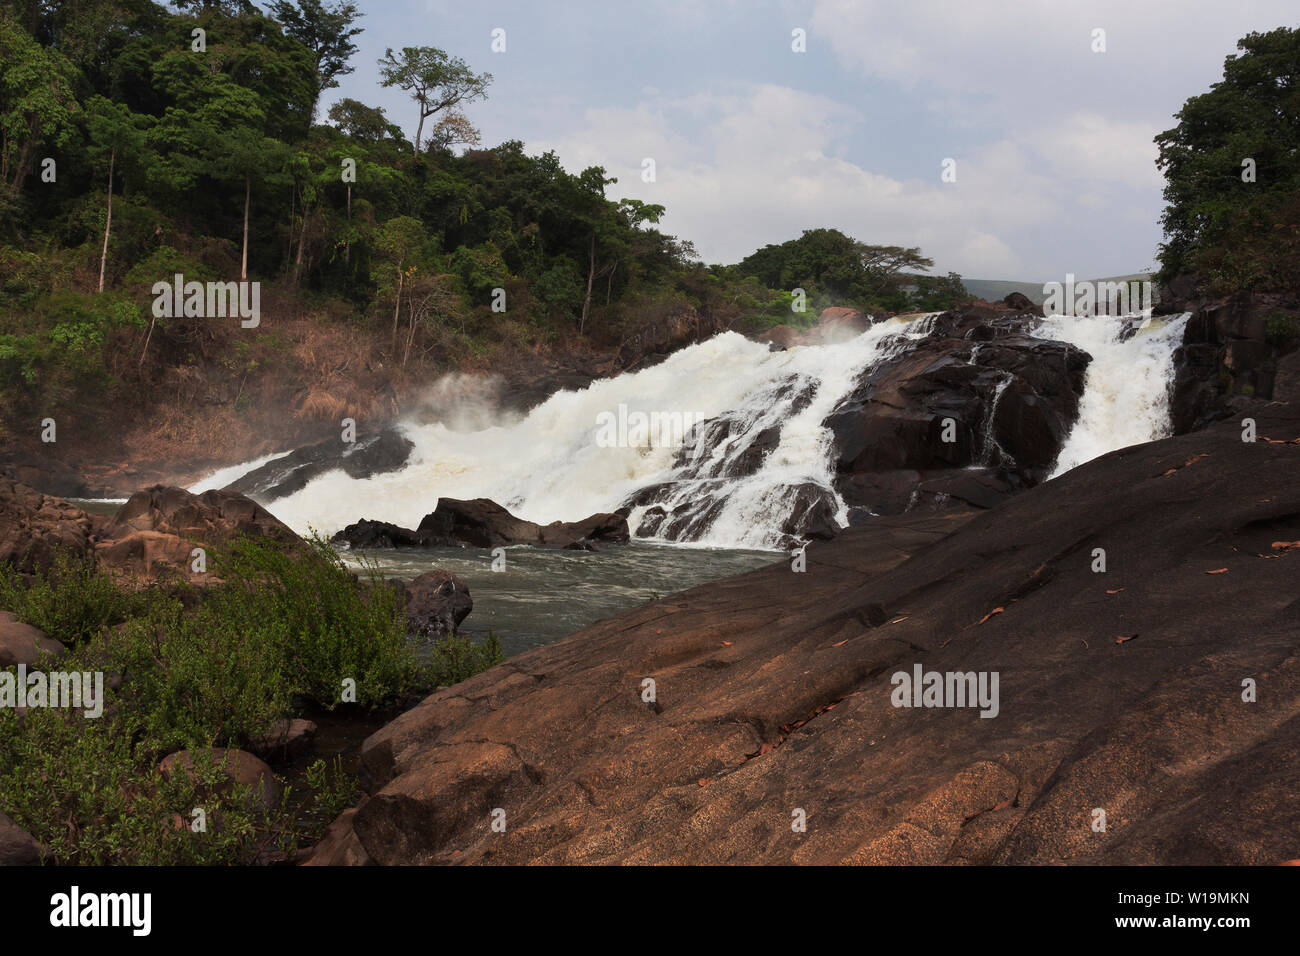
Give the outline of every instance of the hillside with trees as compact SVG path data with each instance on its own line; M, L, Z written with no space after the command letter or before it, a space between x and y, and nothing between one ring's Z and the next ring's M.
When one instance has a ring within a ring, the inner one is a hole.
M519 140L484 148L471 116L473 105L491 95L491 75L432 45L387 50L379 65L382 84L410 95L409 115L398 117L350 97L321 110L321 97L351 71L363 18L354 3L276 0L263 10L244 0L159 4L146 0L57 3L4 0L0 13L0 442L28 446L47 416L60 422L58 457L96 458L106 451L137 461L251 455L333 430L344 415L373 422L406 411L419 388L444 371L549 370L622 354L656 325L757 331L780 322L806 326L826 304L880 310L941 307L965 296L952 276L904 281L904 274L930 267L918 249L865 245L835 230L817 229L730 266L702 264L690 243L657 228L665 207L618 196L618 182L599 166L569 172L554 153L531 155ZM153 314L151 288L177 274L199 282L246 280L260 282L262 323L251 332L230 321ZM796 287L806 293L806 312L791 313Z

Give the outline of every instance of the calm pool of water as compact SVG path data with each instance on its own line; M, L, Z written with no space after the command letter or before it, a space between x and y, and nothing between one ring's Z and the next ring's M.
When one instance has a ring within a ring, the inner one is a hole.
M786 559L773 552L701 549L634 541L626 545L604 545L599 553L515 547L505 549L505 568L494 572L492 553L486 549L371 550L344 552L345 561L357 568L364 561L377 562L385 576L410 580L427 570L440 567L457 575L468 586L475 607L460 629L462 633L477 639L496 633L507 656L553 641L618 612L668 594Z

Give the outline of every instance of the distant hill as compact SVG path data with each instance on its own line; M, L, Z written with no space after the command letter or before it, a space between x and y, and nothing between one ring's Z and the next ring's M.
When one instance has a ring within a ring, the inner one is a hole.
M1039 283L1003 280L975 279L963 278L963 285L970 294L988 301L998 301L1013 292L1019 292L1025 295L1035 304L1042 304L1045 300L1046 296L1043 290L1043 283ZM1136 273L1127 275L1107 277L1091 280L1098 282L1119 282L1152 279L1149 273ZM1047 281L1064 281L1064 276Z

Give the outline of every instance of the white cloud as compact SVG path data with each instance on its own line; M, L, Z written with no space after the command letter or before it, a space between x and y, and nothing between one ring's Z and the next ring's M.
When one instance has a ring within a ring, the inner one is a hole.
M1051 196L1052 183L1019 145L1001 142L969 160L959 159L957 183L941 183L938 157L930 180L903 180L869 170L834 153L847 123L863 121L854 110L825 97L767 84L734 94L642 103L628 109L588 109L580 125L558 140L530 142L531 149L555 149L570 169L599 162L620 179L610 194L663 203L668 209L663 228L693 240L706 261L737 261L761 245L795 237L804 229L830 225L868 242L921 246L941 267L975 275L1016 275L1027 266L999 232L1059 218L1061 204ZM703 118L705 133L690 141L675 129L686 115ZM643 156L656 158L657 182L646 184L639 176Z

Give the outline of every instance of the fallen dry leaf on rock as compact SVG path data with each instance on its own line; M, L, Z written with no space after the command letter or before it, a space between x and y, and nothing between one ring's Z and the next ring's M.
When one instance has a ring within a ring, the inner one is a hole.
M1117 594L1127 589L1121 587L1121 588L1105 591L1109 595Z
M996 607L982 618L977 624L981 625L995 615L1004 612L1005 608L1003 607Z
M1134 634L1129 636L1120 636L1116 638L1115 643L1119 645L1135 639L1140 635Z
M1228 568L1225 567L1220 569L1210 570L1204 573L1211 574L1220 574L1228 572Z
M1300 548L1300 541L1293 541L1289 542L1281 541L1277 541L1272 543L1271 547L1275 550L1287 551L1293 549Z

